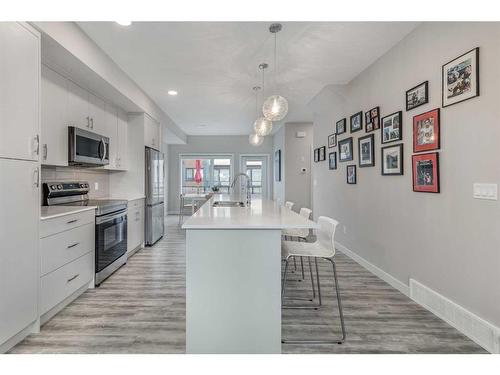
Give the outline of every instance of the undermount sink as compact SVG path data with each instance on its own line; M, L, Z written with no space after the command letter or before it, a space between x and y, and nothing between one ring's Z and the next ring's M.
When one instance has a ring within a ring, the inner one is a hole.
M212 205L214 207L245 207L245 203L244 202L236 201L214 201Z

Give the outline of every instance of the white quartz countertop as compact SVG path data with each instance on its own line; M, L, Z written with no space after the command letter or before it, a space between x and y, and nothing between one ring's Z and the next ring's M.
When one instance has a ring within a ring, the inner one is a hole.
M224 194L218 194L213 196L192 216L187 219L181 228L186 229L277 229L302 229L317 228L317 224L310 220L305 219L298 214L270 200L252 199L250 207L212 207L213 201L245 201L245 199L240 199L236 196Z
M40 216L40 220L45 220L76 213L92 210L96 210L96 206L41 206Z

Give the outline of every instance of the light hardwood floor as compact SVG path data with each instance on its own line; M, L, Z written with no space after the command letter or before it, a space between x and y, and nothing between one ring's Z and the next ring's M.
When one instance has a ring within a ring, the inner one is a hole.
M131 258L128 263L114 274L98 288L86 292L43 326L40 333L29 337L10 351L14 353L185 353L185 235L177 225L177 216L168 216L166 237L154 247L142 249ZM282 353L485 353L483 349L453 328L372 274L341 253L336 256L347 331L346 343L339 345L283 345ZM319 264L324 307L320 310L283 310L283 335L288 338L300 336L319 338L339 334L340 328L331 279L331 267L327 262ZM296 272L290 276L290 295L307 296L310 291L310 283L306 272L306 281L298 281Z

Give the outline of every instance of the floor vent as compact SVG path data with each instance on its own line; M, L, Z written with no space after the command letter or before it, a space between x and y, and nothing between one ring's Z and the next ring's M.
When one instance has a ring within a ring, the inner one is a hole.
M490 323L436 292L424 285L413 279L410 279L410 297L415 301L451 325L487 350L492 353L500 353L500 328L496 327Z

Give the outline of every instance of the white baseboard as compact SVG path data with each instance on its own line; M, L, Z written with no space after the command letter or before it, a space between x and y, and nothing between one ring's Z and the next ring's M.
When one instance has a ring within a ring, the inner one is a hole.
M366 269L374 274L405 295L409 297L410 295L410 291L409 286L405 284L391 275L374 265L336 241L336 248L359 264Z
M500 353L500 328L488 322L442 295L413 279L410 279L410 298L449 324L487 350L492 353Z
M459 305L415 280L410 278L408 286L381 269L366 260L341 244L337 242L336 248L362 266L401 292L432 313L452 326L491 353L500 353L500 328L495 326Z

